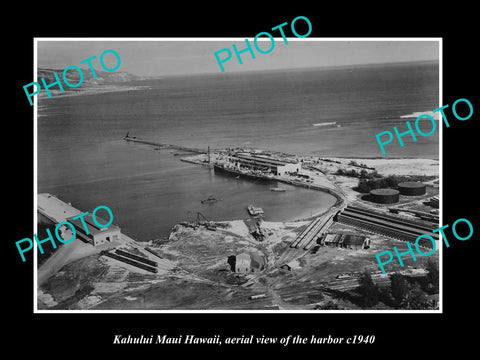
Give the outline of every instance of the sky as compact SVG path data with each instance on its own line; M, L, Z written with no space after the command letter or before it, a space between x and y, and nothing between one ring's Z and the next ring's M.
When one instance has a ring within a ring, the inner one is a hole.
M61 38L57 40L37 38L37 59L38 67L56 69L62 69L71 65L81 66L79 62L95 55L97 58L91 61L95 68L100 69L99 58L103 51L110 49L115 50L121 58L121 64L118 70L141 76L154 77L173 75L212 73L222 73L214 53L223 49L230 49L231 59L222 63L225 73L244 71L276 70L281 69L398 62L439 60L439 42L435 39L427 39L423 41L413 38L407 41L403 40L359 41L348 39L342 41L317 38L288 38L288 44L280 37L274 39L274 46L272 51L266 54L259 53L254 46L253 39L248 38L255 55L255 60L248 51L240 54L244 64L240 64L232 47L234 43L239 51L246 49L245 38L233 38L213 40L207 38L201 41L197 39L186 40L170 38L126 41L113 39L103 39L96 41L89 39ZM273 45L268 37L260 37L257 45L265 52ZM116 62L113 54L106 53L104 60L107 66L114 67ZM228 52L224 51L218 54L221 59L228 56Z

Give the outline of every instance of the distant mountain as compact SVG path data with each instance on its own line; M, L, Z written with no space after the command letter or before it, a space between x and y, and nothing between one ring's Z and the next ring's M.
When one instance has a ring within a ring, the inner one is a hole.
M94 78L91 70L88 68L81 68L83 73L83 81L80 86L88 85L111 84L115 84L138 80L144 80L148 78L139 76L126 72L119 71L109 72L102 70L94 69L98 79ZM41 83L41 78L44 78L47 84L53 83L55 80L54 73L56 73L64 86L63 73L64 69L55 69L37 68L37 81ZM66 73L66 78L69 83L75 85L80 79L80 73L73 68Z

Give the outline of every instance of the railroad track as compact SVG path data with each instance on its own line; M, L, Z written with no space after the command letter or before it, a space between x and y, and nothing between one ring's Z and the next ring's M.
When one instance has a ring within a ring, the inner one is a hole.
M410 219L406 219L401 217L383 213L373 211L359 207L348 205L344 210L349 212L353 212L359 214L364 214L372 216L379 219L396 223L410 226L414 226L417 228L427 232L431 231L430 225L424 223L417 220Z
M334 214L330 214L330 215L319 217L315 219L294 239L289 246L292 248L302 248L305 250L309 250L313 244L315 239L319 237L329 228L333 221Z
M415 243L418 236L426 234L438 241L438 234L434 234L428 226L415 222L408 221L390 216L350 206L347 206L338 216L338 222L365 230L369 232L386 236L398 240L407 241L411 243ZM423 248L431 249L432 245L431 241L422 238L418 243Z
M120 255L120 254L108 252L109 251L102 250L100 254L114 259L118 261L122 262L153 273L157 273L158 269L147 264L147 263L134 260L130 257Z

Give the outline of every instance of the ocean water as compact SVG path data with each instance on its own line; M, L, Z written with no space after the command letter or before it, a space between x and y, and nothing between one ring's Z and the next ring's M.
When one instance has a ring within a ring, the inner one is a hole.
M38 125L38 191L52 193L82 210L90 211L100 204L112 208L116 223L129 235L141 241L166 236L175 223L195 218L198 211L214 221L247 218L246 207L249 203L265 208L267 220L278 221L304 218L331 206L336 200L329 194L289 186L286 193L271 193L268 188L276 185L236 179L215 175L212 170L183 162L169 150L155 150L153 146L128 143L121 139L130 130L130 135L166 143L205 148L246 146L294 153L327 156L378 157L382 155L375 139L376 133L405 125L405 121L415 121L412 114L428 112L438 107L438 63L413 63L409 64L365 66L348 68L315 69L171 77L128 84L145 86L140 90L67 97L60 96L39 100ZM405 146L387 145L387 157L439 158L438 131L429 137L419 137L416 142L405 139ZM200 201L211 195L222 200L205 206ZM335 126L313 126L334 121ZM424 133L431 129L425 124Z

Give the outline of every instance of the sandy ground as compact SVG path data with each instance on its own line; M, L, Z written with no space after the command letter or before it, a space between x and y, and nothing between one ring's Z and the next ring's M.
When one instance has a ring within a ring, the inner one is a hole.
M356 300L356 294L336 295L323 291L324 287L340 292L354 290L358 283L356 274L369 268L376 283L388 284L388 277L381 275L375 256L379 251L390 250L396 245L401 252L406 250L405 243L366 233L372 239L372 246L368 251L326 247L321 247L316 254L287 247L308 221L283 223L277 222L263 222L261 226L268 234L263 242L256 241L249 234L243 221L231 221L228 229L213 232L201 227L197 229L180 226L175 229L170 242L153 249L163 256L175 259L178 265L177 270L163 275L139 272L119 264L107 258L92 256L74 261L64 267L46 283L46 287L39 289L38 300L44 309L54 307L82 310L93 309L173 309L281 309L295 310L314 309L315 305L333 299L346 309L359 308L351 300ZM231 272L228 267L227 256L241 252L255 252L263 254L266 259L267 269L254 274L240 275ZM427 258L422 258L415 262L405 257L406 266L402 268L394 261L385 268L388 272L409 270L419 272ZM287 253L291 253L290 259L291 271L278 268L276 262ZM363 233L345 225L335 223L330 230ZM254 300L249 299L252 294L265 294L265 298ZM435 254L430 258L439 260Z
M59 271L66 265L74 261L97 253L108 248L108 245L104 245L95 247L80 240L77 239L70 243L64 244L54 252L54 254L47 259L40 267L37 272L37 286L40 287L47 281L49 277L55 274ZM112 243L110 247L115 247Z
M378 173L383 176L396 175L416 175L439 176L440 172L439 165L439 161L430 159L353 159L359 164L363 164L371 168L375 168ZM320 162L328 173L327 177L331 183L335 184L336 186L346 198L349 203L360 199L361 194L352 189L358 185L359 179L355 177L333 175L340 167L344 170L354 170L358 172L362 169L348 164L353 160L342 158L327 158L330 160L337 161L342 164L325 162ZM435 180L424 182L437 188L439 184L434 184ZM369 173L374 170L366 169Z
M358 159L354 159L357 163L366 165L375 168L379 174L386 176L391 175L420 175L439 176L439 161L431 159L387 159L370 159L366 158L364 159L360 158ZM352 159L336 158L327 158L332 160L339 161L343 164L347 165ZM359 170L358 168L351 167L354 169Z
M121 234L120 240L111 243L94 246L83 242L77 239L70 243L65 244L55 251L53 255L44 262L37 271L37 286L39 287L45 283L49 277L55 274L65 266L77 260L99 253L103 250L118 248L136 248L149 258L155 261L159 264L158 269L158 274L163 275L175 267L175 263L165 259L159 259L147 252L143 250L143 245L138 244L128 236ZM143 274L149 274L149 272L127 264L116 261L112 259L108 259L110 265L125 268L132 272Z

